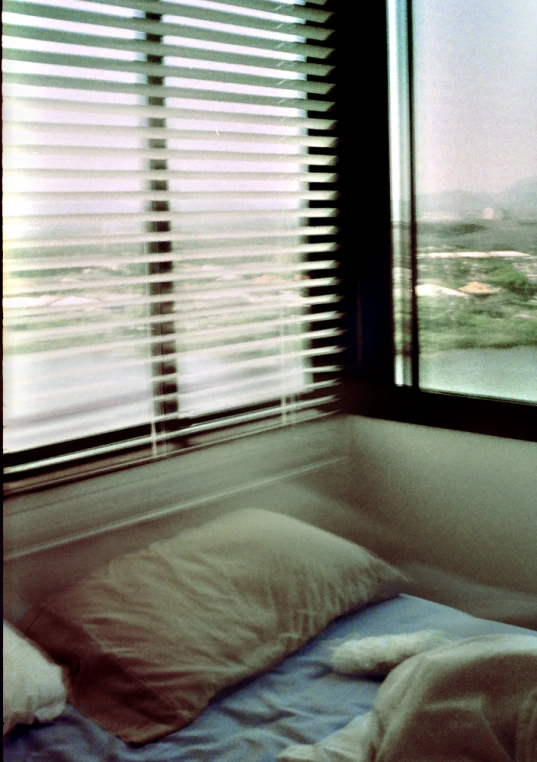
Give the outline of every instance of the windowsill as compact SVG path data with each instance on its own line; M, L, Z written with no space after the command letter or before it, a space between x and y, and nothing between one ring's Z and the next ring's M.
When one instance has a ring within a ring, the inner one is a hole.
M276 430L243 437L221 444L185 451L178 456L31 493L11 496L4 501L4 557L5 561L111 531L165 518L180 512L208 505L233 495L252 491L267 484L335 463L344 456L342 428L343 416L331 416L326 418Z
M411 388L385 384L375 384L348 380L342 387L342 396L344 403L344 408L348 413L395 421L528 441L537 442L537 405L511 401L418 390Z

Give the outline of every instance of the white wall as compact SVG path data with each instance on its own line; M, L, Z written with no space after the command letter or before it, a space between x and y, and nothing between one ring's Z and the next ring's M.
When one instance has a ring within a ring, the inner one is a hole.
M339 531L395 562L414 575L417 581L413 591L482 616L516 622L537 629L537 444L527 442L359 417L347 419L346 438L349 458L337 475L310 474L308 484L318 492L323 491L350 507L352 518L347 526L339 525Z
M6 615L15 621L27 607L58 587L115 556L242 505L265 508L297 516L360 543L405 566L419 563L481 582L537 595L537 444L358 417L341 417L242 440L137 469L7 501L5 525L4 601ZM448 586L453 587L453 578L436 576L435 586L445 589L439 599L453 604Z
M289 485L291 480L319 469L335 469L341 459L340 446L344 424L343 419L331 418L248 437L202 450L191 450L178 457L30 494L11 497L4 504L4 616L16 622L29 607L56 589L105 563L116 555L143 547L155 540L170 536L184 528L198 524L224 512L241 507L256 506L298 515L308 520L317 513L324 514L327 501L324 495L317 501L312 493L302 488L292 489Z
M363 418L348 420L352 444L351 465L347 478L347 492L361 512L372 516L386 528L392 541L400 544L404 555L470 576L484 583L513 587L537 593L537 445L533 443Z

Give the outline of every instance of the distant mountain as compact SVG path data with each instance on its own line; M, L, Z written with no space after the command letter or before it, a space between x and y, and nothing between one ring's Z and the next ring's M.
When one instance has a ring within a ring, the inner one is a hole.
M473 216L481 216L484 208L489 207L493 204L494 195L490 194L478 193L457 190L432 194L418 195L417 202L418 216L431 215L437 213L443 213L456 215L460 217Z
M459 218L483 218L486 209L520 220L537 220L537 175L521 180L503 191L495 194L479 193L458 190L432 194L419 195L417 200L418 218L451 216Z
M496 203L503 208L517 214L524 214L537 218L537 176L521 180L504 191L496 195Z

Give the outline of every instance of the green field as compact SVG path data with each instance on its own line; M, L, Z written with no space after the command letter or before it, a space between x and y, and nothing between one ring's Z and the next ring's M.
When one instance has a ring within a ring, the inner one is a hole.
M472 282L487 284L494 293L483 295L450 296L446 295L418 297L418 312L421 348L424 353L459 348L509 347L521 345L537 345L537 224L524 223L476 221L478 222L420 223L418 230L418 284L428 284L458 290ZM464 251L473 252L515 251L530 255L525 257L497 257L477 258L464 256ZM430 256L435 253L445 253L446 258Z

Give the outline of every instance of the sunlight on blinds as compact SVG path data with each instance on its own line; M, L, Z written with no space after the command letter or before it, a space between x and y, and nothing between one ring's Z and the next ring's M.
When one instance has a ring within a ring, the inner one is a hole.
M232 3L143 0L4 2L4 9L5 446L15 456L10 471L150 444L157 455L169 440L237 422L278 416L282 422L301 409L316 410L334 398L332 387L337 378L337 308L334 234L336 229L335 156L331 114L328 12L319 7L251 0Z

